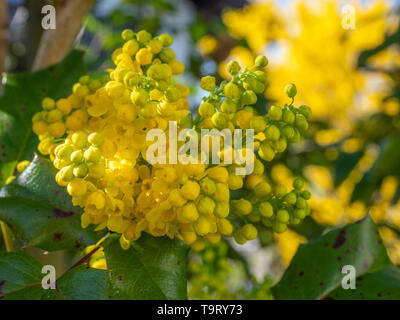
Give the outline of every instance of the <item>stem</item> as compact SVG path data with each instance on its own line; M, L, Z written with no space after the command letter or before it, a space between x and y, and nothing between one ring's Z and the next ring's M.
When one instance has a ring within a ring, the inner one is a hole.
M110 236L111 233L109 231L101 240L97 242L95 248L94 248L86 255L73 265L66 271L69 271L78 266L84 263L95 253L101 248L101 243Z
M2 221L0 221L0 225L4 240L5 244L5 245L7 252L9 252L13 251L13 247L11 237L10 239L10 235L8 232L6 224Z

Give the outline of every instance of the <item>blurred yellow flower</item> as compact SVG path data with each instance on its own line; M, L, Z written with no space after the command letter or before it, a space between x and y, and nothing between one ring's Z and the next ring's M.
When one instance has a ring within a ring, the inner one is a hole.
M215 37L208 35L204 35L197 43L197 49L200 53L204 55L208 55L215 51L218 45L218 42Z

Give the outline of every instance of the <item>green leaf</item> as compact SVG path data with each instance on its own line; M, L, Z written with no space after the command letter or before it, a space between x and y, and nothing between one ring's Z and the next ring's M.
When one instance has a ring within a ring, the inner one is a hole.
M159 238L155 238L148 235L142 235L138 241L135 241L133 246L127 250L122 249L117 238L113 237L107 240L104 245L104 250L107 262L107 267L109 271L109 295L111 299L136 299L140 300L149 299L187 299L186 259L188 250L186 245L177 240L171 240L165 237Z
M349 289L345 290L341 287L338 288L331 293L326 299L355 300L372 300L376 299L393 300L400 300L400 272L399 268L393 266L383 270L358 277L356 281L356 289Z
M107 299L107 271L85 267L83 264L65 273L57 282L57 288L64 298L70 300L103 300Z
M377 229L370 217L368 215L366 218L354 224L341 228L335 229L319 238L301 245L295 255L289 267L284 274L280 281L272 290L277 299L321 299L329 295L340 286L342 280L345 275L341 273L342 267L346 265L352 265L356 270L356 275L361 276L388 268L392 265L387 255L386 250L379 237Z
M6 76L2 95L0 97L0 185L3 185L6 179L14 173L16 164L22 160L32 160L33 154L37 147L38 139L31 130L32 124L31 120L34 114L41 110L41 100L47 96L57 99L68 95L71 91L73 84L84 74L83 57L83 52L74 50L60 63L39 71L30 73L8 74Z
M68 271L56 281L56 289L42 289L42 278L48 273L42 273L42 265L30 255L25 252L20 251L18 252L4 253L0 254L0 299L13 300L19 300L24 299L37 300L41 299L46 300L66 299L77 300L93 300L106 299L106 290L107 272L103 270L91 269L81 265Z
M19 251L21 252L0 253L0 297L25 288L29 286L33 286L41 283L43 275L41 272L43 266L29 254Z
M58 186L55 180L55 169L50 161L35 156L29 167L11 183L3 187L0 191L0 219L6 222L14 234L16 238L20 240L26 245L40 248L49 251L77 248L75 249L82 249L86 246L97 242L104 233L94 232L92 226L82 230L80 219L80 215L81 209L73 206L71 198L63 187Z

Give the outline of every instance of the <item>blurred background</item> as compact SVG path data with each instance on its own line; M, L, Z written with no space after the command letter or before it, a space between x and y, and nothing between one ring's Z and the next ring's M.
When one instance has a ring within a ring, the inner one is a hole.
M313 109L313 118L308 135L305 140L291 147L289 151L271 163L269 175L278 183L290 184L294 176L304 176L313 195L311 200L312 214L299 226L282 234L274 234L268 229L260 229L261 238L240 247L229 242L208 246L202 253L191 253L189 267L189 297L196 299L270 299L268 288L280 277L295 253L300 243L310 240L335 227L359 220L369 213L378 225L392 261L400 266L400 54L400 1L382 0L337 1L333 0L261 0L255 1L233 0L97 0L79 24L79 32L73 40L73 47L86 51L85 60L88 72L102 75L111 64L110 56L114 49L122 44L121 31L129 27L135 30L146 29L154 35L163 32L171 33L175 39L173 46L179 60L185 64L187 71L177 80L191 87L191 109L196 109L205 93L199 87L200 77L211 74L221 80L228 77L224 66L230 59L236 59L244 66L251 66L256 55L263 54L270 58L267 70L268 86L264 94L265 99L259 102L261 108L272 102L279 104L284 100L284 85L295 82L298 90L296 104L307 104ZM60 9L68 1L0 0L0 72L26 72L37 68L37 58L43 33L41 6L49 3ZM92 262L99 267L104 266L99 255Z

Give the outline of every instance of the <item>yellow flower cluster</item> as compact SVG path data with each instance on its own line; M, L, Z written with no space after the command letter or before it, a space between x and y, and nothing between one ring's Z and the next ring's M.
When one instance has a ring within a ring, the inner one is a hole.
M151 144L145 138L150 129L157 128L169 135L170 121L176 121L179 130L191 126L197 130L202 128L255 129L258 141L258 156L265 162L271 161L276 154L284 151L288 143L298 141L301 133L308 129L307 119L312 115L308 106L296 108L291 104L284 107L272 106L267 115L258 115L253 105L257 102L257 94L264 92L265 74L261 69L267 65L267 59L262 56L256 58L252 71L246 69L241 72L239 64L233 61L227 66L234 79L217 87L213 77L203 77L200 87L212 93L204 99L198 110L198 116L194 121L189 113L188 87L174 82L173 75L181 74L184 70L183 64L175 59L175 52L169 47L174 40L169 34L163 34L154 38L146 31L125 30L122 34L125 44L111 55L116 67L109 71L109 80L104 84L87 76L82 77L73 87L71 95L56 101L46 97L41 104L44 110L33 116L33 131L39 136L40 142L38 149L43 155L49 155L58 171L56 178L58 185L65 186L74 204L85 209L81 219L83 228L91 224L97 225L96 231L105 228L120 235L121 246L126 249L145 232L155 236L166 236L180 239L197 250L203 249L206 242L217 243L224 236L233 236L239 244L257 238L257 229L251 222L262 222L278 232L284 232L288 223L299 223L310 211L306 201L311 197L308 191L302 191L303 183L300 179L294 182L294 190L290 192L280 186L274 187L267 182L263 162L256 158L254 171L249 177L240 176L235 173L236 165L182 164L149 164L146 160L146 152ZM249 189L247 196L234 200L230 198L230 190ZM288 97L293 99L297 91L293 84L285 88ZM220 149L220 158L234 149ZM170 146L168 141L166 147L168 155ZM255 152L244 148L243 152Z
M264 53L279 56L268 72L270 82L265 94L270 98L278 101L283 98L281 86L292 80L301 90L298 97L299 102L305 101L313 107L314 119L327 120L339 126L343 136L349 133L349 122L363 113L374 111L381 107L381 99L387 95L390 84L386 76L377 73L373 75L360 69L355 68L359 52L378 46L384 39L384 34L396 26L387 16L390 10L389 1L382 0L361 4L359 0L352 3L356 13L356 29L345 29L342 25L343 15L340 10L344 7L337 1L295 1L290 4L291 10L282 11L289 6L275 6L272 1L266 0L249 4L240 9L226 11L223 15L223 20L233 38L246 40L250 48L237 46L232 49L228 59L233 57L248 65L250 55ZM379 58L393 63L396 59L396 53L388 53L385 57ZM270 40L275 40L275 46L269 46ZM371 89L372 83L383 83ZM227 73L219 72L225 77ZM222 65L220 71L224 70ZM286 19L282 20L283 15Z

